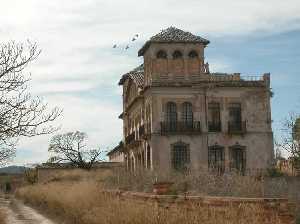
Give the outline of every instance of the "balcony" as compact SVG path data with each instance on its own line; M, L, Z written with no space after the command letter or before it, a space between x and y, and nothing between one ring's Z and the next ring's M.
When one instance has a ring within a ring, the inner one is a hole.
M161 122L161 135L178 134L200 134L201 132L201 128L200 121L198 121L189 123L183 122Z
M139 127L139 137L142 138L145 134L145 125L143 125Z
M209 121L208 124L208 131L211 132L221 132L221 122L219 121Z
M135 132L132 132L132 133L127 136L126 135L125 142L127 145L133 143L135 140Z
M242 134L246 133L246 121L242 121L240 122L228 122L228 133L231 134Z

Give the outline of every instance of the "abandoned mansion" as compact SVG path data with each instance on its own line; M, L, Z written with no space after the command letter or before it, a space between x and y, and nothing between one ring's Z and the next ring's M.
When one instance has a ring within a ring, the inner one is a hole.
M272 93L270 89L270 74L266 73L258 77L243 76L239 73L228 74L224 73L212 73L209 69L209 64L204 61L204 50L210 42L203 38L181 30L174 27L170 27L149 39L138 52L138 56L142 56L144 63L131 71L123 75L119 82L123 89L123 113L119 116L123 121L123 132L124 138L121 144L109 154L111 162L116 158L124 161L129 170L134 170L142 168L162 171L179 170L196 170L205 169L223 172L234 170L244 173L248 170L268 168L273 159L273 136L271 122L270 98ZM117 156L123 155L122 159Z

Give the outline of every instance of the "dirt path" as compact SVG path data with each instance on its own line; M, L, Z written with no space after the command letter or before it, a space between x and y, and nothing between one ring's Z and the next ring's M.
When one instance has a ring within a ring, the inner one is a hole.
M17 200L10 196L2 195L0 195L0 207L4 209L6 212L8 217L7 222L7 224L55 224L55 223L46 218L35 210L25 205L21 202Z

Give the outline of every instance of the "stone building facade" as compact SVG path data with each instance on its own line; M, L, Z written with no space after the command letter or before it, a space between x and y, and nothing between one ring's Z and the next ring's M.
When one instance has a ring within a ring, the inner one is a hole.
M164 171L177 170L198 170L202 169L223 172L235 170L245 173L247 170L268 168L273 159L273 135L271 125L270 92L270 74L264 74L258 77L247 77L240 74L210 73L208 63L204 62L204 50L210 41L173 27L171 27L152 37L139 51L138 55L143 57L144 63L138 67L122 76L119 83L123 88L123 112L120 116L123 121L124 145L123 147L125 162L129 170L135 170L141 168Z
M118 145L110 151L107 154L109 161L110 162L116 162L123 163L124 161L124 155L123 148L124 150L123 143L124 142L120 142L119 145Z

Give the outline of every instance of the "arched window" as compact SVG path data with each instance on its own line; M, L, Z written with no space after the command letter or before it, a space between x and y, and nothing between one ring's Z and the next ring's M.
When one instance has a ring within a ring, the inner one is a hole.
M176 131L177 123L177 107L175 103L173 102L168 102L166 108L166 115L167 127L169 131Z
M193 111L192 104L189 102L184 102L182 105L182 120L184 127L191 128L193 127Z
M189 58L198 58L198 54L195 50L191 50L193 51L190 51L189 55L188 53Z
M182 142L180 142L173 144L171 147L171 156L172 168L178 171L184 171L188 169L190 164L190 154L189 145L186 144Z
M161 50L157 52L156 57L159 59L166 59L167 57L167 55L165 51Z
M181 52L177 50L173 53L173 59L181 59L183 56Z

